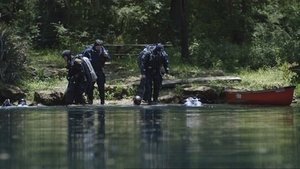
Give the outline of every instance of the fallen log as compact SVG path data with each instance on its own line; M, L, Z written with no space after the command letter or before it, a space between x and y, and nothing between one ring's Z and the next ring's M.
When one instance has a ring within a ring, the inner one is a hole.
M205 83L214 81L218 81L235 82L240 82L241 80L241 78L240 77L228 76L215 76L213 77L201 77L195 78L181 79L167 80L163 80L162 87L165 88L173 88L177 85L187 84L194 83Z

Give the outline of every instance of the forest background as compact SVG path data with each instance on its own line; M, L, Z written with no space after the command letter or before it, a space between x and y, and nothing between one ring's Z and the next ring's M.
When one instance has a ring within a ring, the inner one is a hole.
M180 65L176 72L184 72L184 68L195 68L199 71L204 70L220 70L231 73L244 74L240 72L256 72L264 79L271 75L265 73L271 71L275 79L282 78L285 84L276 84L283 85L298 84L297 72L291 70L297 68L300 58L300 2L296 0L184 0L85 0L1 0L0 5L0 80L1 84L10 83L20 83L32 78L23 74L30 66L43 67L38 61L47 59L63 67L64 64L59 56L62 49L70 49L75 52L81 52L87 44L91 44L95 39L100 38L107 44L146 44L157 43L170 44L168 51L174 72L175 65ZM136 53L129 54L129 58L136 64ZM36 81L47 81L41 77L37 77Z

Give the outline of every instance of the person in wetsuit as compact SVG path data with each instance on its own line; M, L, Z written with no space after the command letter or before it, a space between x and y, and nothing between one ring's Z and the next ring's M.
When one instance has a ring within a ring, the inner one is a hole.
M83 56L89 58L93 67L94 70L97 76L97 78L96 82L94 82L92 86L94 86L94 83L97 83L99 94L100 99L100 103L101 105L105 104L105 86L106 78L104 72L104 68L105 62L109 61L111 59L106 49L104 48L102 40L97 39L94 44L86 49L82 52ZM88 98L88 102L91 103L93 103L93 97L94 99L93 92L94 87L93 87L88 91L87 92Z

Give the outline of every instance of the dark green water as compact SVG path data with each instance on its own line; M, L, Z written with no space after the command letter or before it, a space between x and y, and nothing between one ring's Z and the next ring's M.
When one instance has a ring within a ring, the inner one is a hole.
M146 169L154 168L163 169L196 169L201 168L236 169L245 168L249 169L276 168L280 169L285 168L295 169L300 167L300 106L294 105L287 107L266 107L244 106L210 105L198 108L187 108L180 106L131 107L110 106L100 107L80 107L20 108L0 109L0 169L106 169L121 169L125 168Z

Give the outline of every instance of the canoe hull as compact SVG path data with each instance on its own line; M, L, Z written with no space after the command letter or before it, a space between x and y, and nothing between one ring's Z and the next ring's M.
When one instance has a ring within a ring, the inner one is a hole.
M285 87L281 88L268 90L252 91L241 91L227 90L225 91L226 99L227 103L232 104L249 104L266 105L270 105L287 106L291 104L293 100L293 98L295 86L288 86L290 87Z

